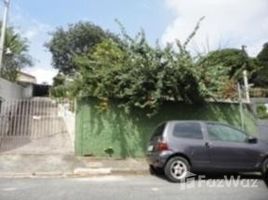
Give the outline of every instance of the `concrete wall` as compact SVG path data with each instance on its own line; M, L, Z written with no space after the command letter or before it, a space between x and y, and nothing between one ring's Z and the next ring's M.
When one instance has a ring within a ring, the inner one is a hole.
M60 103L62 104L58 104L58 116L62 118L65 124L66 129L70 137L72 145L74 145L71 147L74 147L75 135L75 113L71 112L69 108L70 106L70 104L68 103Z
M84 98L84 99L77 101L76 118L76 124L75 147L77 155L82 155L107 156L104 149L113 148L115 157L140 157L144 156L147 144L153 130L160 122L171 120L206 120L219 121L233 125L239 128L241 124L240 112L239 112L239 104L223 103L210 103L203 105L192 105L183 103L167 102L162 106L157 114L150 118L146 116L146 113L142 110L137 110L130 113L126 113L123 108L120 107L116 101L110 101L109 106L107 111L101 111L99 108L99 100L92 98ZM257 131L254 117L249 109L245 109L244 111L246 130L248 133L254 135Z
M33 97L33 87L35 87L31 84L29 84L23 87L22 96L24 98L28 98L26 99Z
M20 99L24 98L23 97L23 90L24 90L22 86L16 84L8 81L4 79L0 78L0 98L3 100Z
M260 119L257 113L257 109L258 105L265 105L267 108L267 112L268 110L268 98L251 98L253 107L257 120L257 125L260 138L264 139L264 140L268 141L268 119L266 118Z

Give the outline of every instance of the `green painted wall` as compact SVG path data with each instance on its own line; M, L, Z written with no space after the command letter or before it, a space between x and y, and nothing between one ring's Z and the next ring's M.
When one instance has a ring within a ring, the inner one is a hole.
M149 119L141 109L136 111L130 115L125 113L123 108L119 108L117 101L109 102L109 109L105 112L98 110L99 101L94 98L84 98L77 101L76 134L75 148L77 155L92 155L100 157L107 156L104 150L110 147L114 149L114 157L139 157L144 156L146 145L153 129L161 122L171 120L209 120L225 122L240 127L240 118L239 107L237 104L221 103L210 103L202 106L192 105L181 103L176 103L168 102L163 105L158 114ZM252 134L256 133L256 127L254 118L247 108L244 110L247 133L248 132Z

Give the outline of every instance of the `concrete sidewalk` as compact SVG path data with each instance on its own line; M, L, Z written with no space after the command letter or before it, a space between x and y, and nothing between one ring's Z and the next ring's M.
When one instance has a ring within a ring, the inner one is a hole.
M77 157L73 155L69 155L53 154L49 155L45 154L35 155L17 154L19 155L8 154L0 155L0 177L57 177L73 177L107 175L120 174L124 175L129 174L129 175L136 174L148 174L148 166L145 159L128 159L124 160L120 159L107 158Z

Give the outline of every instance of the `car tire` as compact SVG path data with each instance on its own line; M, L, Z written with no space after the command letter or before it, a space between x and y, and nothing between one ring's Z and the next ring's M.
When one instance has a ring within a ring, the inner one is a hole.
M172 182L182 182L186 181L187 176L190 170L190 165L188 161L185 158L178 156L174 157L173 157L168 160L164 168L164 172L167 179Z

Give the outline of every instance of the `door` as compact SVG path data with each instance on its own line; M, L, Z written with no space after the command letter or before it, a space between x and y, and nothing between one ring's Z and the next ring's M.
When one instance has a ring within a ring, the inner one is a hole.
M176 149L176 152L179 152L184 154L190 159L192 166L192 168L197 169L202 169L207 167L210 161L209 160L209 154L206 149L204 137L203 138L202 124L198 122L176 122L173 127L172 136L171 140L170 141Z
M242 131L232 127L225 125L214 123L207 123L207 127L208 141L206 145L208 149L211 162L213 168L225 169L236 170L248 170L252 169L256 166L259 155L259 152L257 148L257 144L251 144L247 142L247 138L248 138L247 134Z

